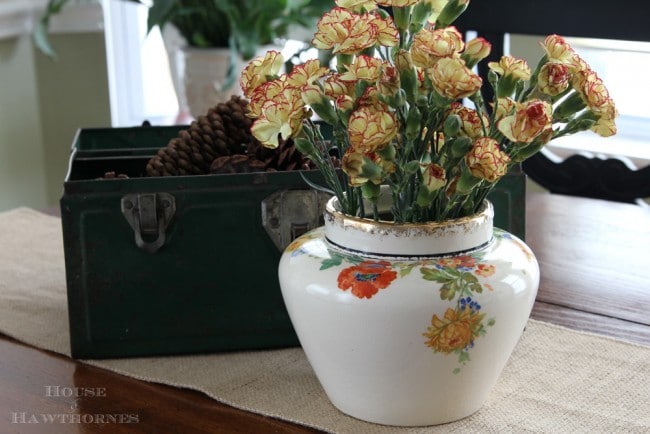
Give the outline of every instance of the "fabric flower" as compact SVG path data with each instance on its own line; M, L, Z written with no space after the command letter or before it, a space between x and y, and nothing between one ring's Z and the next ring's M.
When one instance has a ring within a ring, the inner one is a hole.
M487 137L483 137L476 140L465 158L466 165L472 175L490 182L495 182L506 174L510 157L500 149L499 144L496 140Z
M384 147L396 136L398 129L398 125L394 114L386 110L378 110L374 107L370 106L364 106L353 112L350 116L348 126L348 132L350 145L355 149L363 153L373 152Z
M268 81L268 77L272 77L277 75L283 65L284 60L280 52L272 50L267 52L264 56L260 56L252 60L243 70L240 80L240 84L243 94L250 99L255 88Z
M479 90L482 84L482 79L471 71L460 58L441 58L432 68L428 70L429 77L435 90L444 97L455 100L465 98L471 96Z
M498 130L510 140L514 142L523 143L530 143L543 132L552 128L552 108L550 103L535 99L518 105L515 113L500 120L497 125Z
M460 308L457 309L447 308L442 319L433 314L431 325L423 335L427 338L426 345L435 351L446 354L461 350L469 346L478 335L477 331L480 326L484 315L468 307Z
M337 281L339 288L345 291L351 289L352 294L359 298L370 298L379 292L379 290L387 288L397 277L397 272L392 270L390 262L386 261L365 261L357 265L346 268L340 272Z

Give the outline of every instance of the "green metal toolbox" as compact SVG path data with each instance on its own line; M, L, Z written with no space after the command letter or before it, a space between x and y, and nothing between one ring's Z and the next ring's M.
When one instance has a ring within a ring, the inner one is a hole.
M76 358L101 358L262 349L296 346L298 342L282 300L277 277L277 266L283 248L296 236L320 224L326 196L309 189L298 172L285 172L163 177L145 177L146 162L185 126L127 128L80 129L75 136L60 205L62 218L72 356ZM505 177L490 197L496 208L495 224L523 238L525 178L520 171ZM106 172L125 174L128 178L104 178ZM318 182L318 173L310 172L306 175Z

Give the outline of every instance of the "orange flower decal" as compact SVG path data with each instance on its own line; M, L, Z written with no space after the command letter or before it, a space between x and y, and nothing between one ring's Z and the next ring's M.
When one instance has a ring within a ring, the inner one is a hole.
M479 264L478 264L474 273L479 276L486 277L492 276L495 272L495 266L491 264L490 265L481 263Z
M385 261L364 261L358 265L346 268L339 273L338 280L338 287L344 291L351 289L352 294L360 298L370 298L377 293L380 289L384 289L390 285L392 281L397 278L397 272L393 271L389 262Z
M427 338L426 345L437 352L448 354L455 351L459 351L471 346L480 326L484 315L466 305L462 305L457 309L447 308L443 318L433 315L431 325L423 335Z

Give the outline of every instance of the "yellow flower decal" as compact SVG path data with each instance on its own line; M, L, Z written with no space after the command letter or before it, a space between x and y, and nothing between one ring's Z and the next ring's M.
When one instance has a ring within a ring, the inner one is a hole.
M442 319L433 314L431 325L423 335L427 339L426 345L437 352L448 354L457 351L461 351L471 346L475 338L478 337L484 315L479 313L479 309L473 309L465 302L462 306L455 309L447 308Z

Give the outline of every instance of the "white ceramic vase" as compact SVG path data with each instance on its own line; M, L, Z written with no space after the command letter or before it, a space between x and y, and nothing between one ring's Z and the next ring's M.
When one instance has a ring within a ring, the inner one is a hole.
M338 201L334 197L326 207L325 225L298 238L284 252L279 267L281 289L290 317L306 355L331 402L344 413L366 421L389 425L418 426L446 423L469 416L482 406L496 382L527 323L538 288L539 270L536 259L526 244L511 234L493 227L493 207L486 201L481 212L473 216L441 223L407 224L401 225L345 216L337 210Z
M239 85L239 78L244 64L240 56L236 56L235 72L236 80L230 87L225 87L227 75L230 67L231 57L231 52L229 48L206 48L184 47L176 51L177 59L177 72L182 79L182 84L177 90L181 112L185 106L193 118L197 118L208 113L209 109L221 102L226 101L233 95L242 94Z

